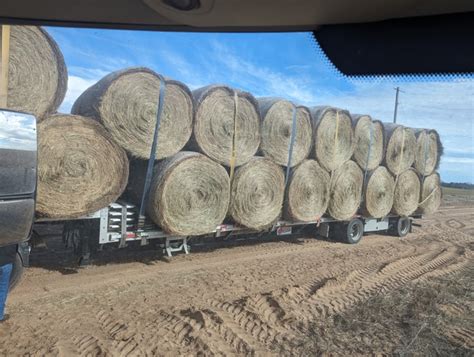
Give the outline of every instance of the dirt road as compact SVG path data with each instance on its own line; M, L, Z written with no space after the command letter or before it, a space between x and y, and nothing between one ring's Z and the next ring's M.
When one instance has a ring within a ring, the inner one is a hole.
M305 340L314 329L314 322L334 321L335 317L368 301L376 296L404 290L408 284L461 274L472 274L474 239L474 209L472 205L456 206L443 206L438 213L422 221L422 225L405 239L379 235L365 236L360 244L353 246L307 238L253 243L215 247L209 251L197 250L188 256L180 255L170 260L157 256L150 250L136 252L117 261L105 259L106 264L76 270L70 267L54 247L32 254L32 265L22 282L9 297L8 310L12 317L7 324L0 326L0 355L138 355L190 355L203 354L233 355L304 354ZM466 349L474 348L474 329L462 327L456 342ZM336 347L332 336L318 331L319 345L327 343L326 352ZM457 309L472 309L468 304Z

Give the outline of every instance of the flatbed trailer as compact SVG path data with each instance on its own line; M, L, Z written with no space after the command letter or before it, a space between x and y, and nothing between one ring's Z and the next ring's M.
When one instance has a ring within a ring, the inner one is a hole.
M413 219L422 219L422 215L401 216L391 215L381 218L362 217L358 215L347 221L339 221L327 216L308 222L295 222L284 220L279 220L266 230L258 231L231 223L224 223L217 226L215 230L207 234L199 236L178 236L166 233L147 218L143 224L139 224L139 211L137 206L123 201L119 201L89 215L73 219L62 220L44 219L37 219L35 226L54 223L63 223L63 240L73 246L78 255L80 265L85 265L89 264L92 247L96 247L100 250L106 245L114 245L120 248L125 248L131 242L138 242L143 246L154 240L162 247L163 253L171 257L174 252L182 252L189 254L189 241L196 238L218 238L229 239L252 235L258 235L273 234L277 236L285 236L300 232L304 229L310 229L314 235L332 239L351 244L357 244L366 232L386 232L399 237L406 236L411 230Z

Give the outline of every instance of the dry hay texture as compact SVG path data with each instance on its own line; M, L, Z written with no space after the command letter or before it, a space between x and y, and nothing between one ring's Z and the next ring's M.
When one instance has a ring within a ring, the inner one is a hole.
M284 196L285 176L282 168L274 163L269 159L261 157L254 157L252 160L238 168L233 179L231 190L231 200L229 210L229 214L233 220L237 223L252 229L259 230L265 229L269 227L279 218L281 214Z
M399 175L411 167L415 159L416 145L416 137L413 129L390 123L385 123L384 126L386 140L385 143L385 165L389 171L395 175Z
M398 215L404 216L408 216L415 212L418 206L420 195L420 180L415 170L414 169L410 169L405 171L399 175L395 182L394 199L393 205L392 212Z
M419 173L424 176L430 175L438 168L441 155L442 157L443 149L439 135L436 130L420 129L415 129L416 137L416 148L414 166Z
M63 57L55 41L41 27L25 26L12 26L11 30L7 105L9 109L27 112L35 115L39 122L49 115L56 112L59 106L64 99L67 87L67 71Z
M394 188L395 183L393 178L389 171L384 166L380 166L368 174L364 189L363 196L364 194L363 205L363 213L370 217L381 218L389 214L393 206Z
M226 166L231 166L232 149L234 133L234 117L235 119L235 165L239 166L249 161L256 153L260 144L260 116L256 100L250 93L238 91L223 85L212 85L192 91L196 102L196 110L194 119L192 139L189 144L190 149L202 152L214 160ZM237 108L235 104L234 93L237 93Z
M261 130L262 140L260 148L263 155L278 164L284 166L288 166L289 148L292 134L293 114L294 105L290 102L285 100L273 98L259 98L258 101L262 117L262 126ZM296 106L296 135L294 139L293 149L291 161L291 167L296 166L309 156L312 145L312 130L310 113L308 108L301 106Z
M126 154L110 137L107 131L98 123L91 119L73 115L56 114L47 118L38 125L38 185L36 209L39 216L54 218L69 218L78 217L99 210L114 201L122 194L128 179L128 160Z
M148 197L147 208L148 216L166 232L181 236L206 234L215 230L218 225L222 223L226 215L229 204L230 186L229 177L224 167L201 154L194 152L182 151L166 159L156 163ZM147 163L146 161L132 162L131 168L129 192L134 196L137 203L141 200Z
M351 117L348 111L330 107L313 107L311 110L314 132L314 155L323 168L330 172L337 169L352 157L354 150L354 136L352 126Z
M356 163L350 160L345 162L345 163L332 173L331 182L328 212L333 218L340 220L349 220L355 215L361 203L361 199L363 180L363 175L362 171Z
M376 169L382 162L384 155L384 130L382 122L373 119L367 115L352 115L352 120L354 131L354 149L353 160L364 170L372 171Z
M120 145L133 157L146 159L150 157L151 147L156 123L159 98L160 80L158 74L147 68L130 68L111 73L89 88L77 99L72 108L72 113L94 118L100 121L110 133L116 142ZM191 92L183 83L173 80L166 79L166 88L162 115L158 137L158 144L156 152L156 159L162 159L173 155L180 151L188 141L192 131L192 122L194 106Z
M423 214L430 214L435 212L439 207L441 203L442 197L442 193L440 181L440 177L438 173L434 173L424 178L421 189L421 194L419 207L418 211Z
M304 222L317 220L324 214L327 208L329 200L330 176L315 160L304 160L304 161L292 170L287 187L284 208L285 218L291 220Z

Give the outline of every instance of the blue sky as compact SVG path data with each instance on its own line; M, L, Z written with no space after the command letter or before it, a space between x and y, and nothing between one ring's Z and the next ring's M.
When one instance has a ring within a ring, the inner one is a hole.
M164 75L184 82L192 89L214 83L221 83L250 92L257 96L278 96L306 105L332 105L347 109L352 113L369 114L378 119L390 122L393 117L395 86L401 86L398 122L411 127L435 128L440 133L445 149L445 154L441 162L440 170L443 181L469 182L474 183L474 79L387 79L351 80L342 76L320 56L318 50L309 33L237 34L183 33L56 28L48 28L64 54L69 73L68 92L60 110L67 113L78 96L87 88L109 72L131 66L143 66L148 67Z

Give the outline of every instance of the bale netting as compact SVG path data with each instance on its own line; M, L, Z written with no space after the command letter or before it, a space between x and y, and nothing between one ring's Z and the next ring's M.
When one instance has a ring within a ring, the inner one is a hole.
M354 133L354 149L353 160L364 170L372 171L376 169L382 162L384 155L384 131L382 122L373 119L367 115L354 115L352 118Z
M226 215L229 204L230 186L229 177L224 167L205 156L195 152L183 151L155 164L153 176L148 197L146 209L148 216L166 232L181 236L206 234L215 230L218 225L222 223ZM137 204L142 199L147 162L143 161L132 161L128 191Z
M188 148L202 152L214 160L226 166L231 166L233 154L232 149L234 144L234 164L238 166L248 162L256 153L260 144L260 115L255 98L249 93L235 90L224 85L212 85L192 91L197 103L194 121L192 139ZM238 101L235 101L235 93Z
M282 99L270 98L259 98L258 101L262 117L262 126L261 130L262 136L262 140L260 148L263 155L278 164L284 166L288 166L289 148L291 140L293 124L293 108L296 108L296 119L291 161L291 167L296 166L309 156L312 144L312 137L311 116L308 108L301 106L295 106L290 102Z
M38 135L39 139L38 150L38 185L36 209L39 216L53 218L75 218L99 210L114 201L122 194L128 179L128 160L125 152L111 138L107 131L98 123L91 119L73 115L57 114L47 118L38 125Z
M390 123L384 123L385 137L385 165L389 171L395 175L398 175L405 171L412 166L415 158L416 142L415 134L413 129Z
M132 157L148 159L150 155L157 117L157 111L159 99L160 81L158 74L147 68L130 68L111 73L89 88L77 99L72 108L72 113L87 116L99 120L111 134L115 141L125 149ZM183 83L173 80L165 79L166 87L156 153L156 159L162 159L173 155L182 149L189 139L192 130L193 104L192 94Z
M292 170L287 187L284 208L284 214L286 219L294 221L299 221L304 222L318 220L325 212L328 205L329 197L330 175L314 160L305 160Z
M352 157L354 151L353 138L353 132L351 118L348 111L330 107L312 107L311 111L314 133L314 155L322 167L331 172L337 169Z
M63 56L56 43L48 33L40 27L28 26L11 26L7 107L11 109L31 113L40 121L50 114L55 113L65 96L68 76Z
M370 217L381 218L389 214L393 206L394 188L395 183L393 177L385 167L380 166L369 173L365 185L363 195L363 213Z
M415 129L416 137L416 148L414 166L417 171L423 176L431 175L438 167L443 150L439 136L436 130L420 129Z
M398 215L405 216L411 215L414 211L415 212L418 206L420 194L420 180L415 170L409 169L399 175L395 182L394 199L393 205L392 212Z
M261 157L254 157L252 160L238 168L233 179L231 190L231 200L229 208L229 214L232 219L239 224L257 230L261 230L270 227L281 215L284 194L285 176L282 168L274 163L269 159Z
M440 177L438 173L435 173L424 178L421 189L421 193L419 207L418 211L422 214L430 214L435 212L439 207L441 203L442 197L442 193L440 181Z
M350 160L345 162L336 170L332 173L330 191L330 196L328 209L328 213L334 218L340 220L347 220L352 218L356 213L360 205L363 181L363 175L362 171L356 163Z

